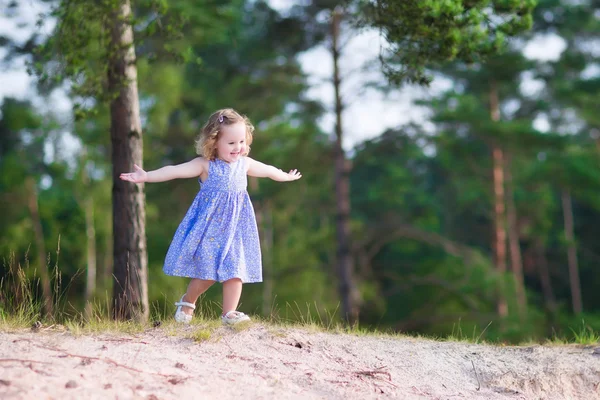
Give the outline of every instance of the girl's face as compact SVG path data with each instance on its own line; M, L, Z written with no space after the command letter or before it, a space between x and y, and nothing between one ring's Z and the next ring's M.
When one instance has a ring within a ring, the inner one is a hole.
M224 161L229 163L237 161L245 152L247 144L246 143L246 127L245 123L241 121L231 125L224 125L221 129L220 136L217 142L217 156Z

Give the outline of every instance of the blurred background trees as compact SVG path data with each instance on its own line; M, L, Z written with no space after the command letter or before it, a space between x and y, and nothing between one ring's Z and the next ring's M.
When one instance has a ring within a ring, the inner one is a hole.
M440 335L484 331L485 339L510 341L570 334L583 325L600 330L599 274L595 268L600 256L597 240L600 223L600 122L598 116L600 4L549 0L534 2L489 1L421 2L412 8L393 2L339 3L332 1L289 3L254 1L201 2L144 0L132 2L134 38L142 141L134 145L149 170L194 158L193 142L204 120L217 108L232 107L249 116L257 128L252 153L255 158L285 169L299 168L304 178L290 186L250 178L249 190L255 206L263 246L264 284L245 286L241 309L247 312L295 320L309 316L323 320L347 318L365 327ZM25 59L37 87L23 96L4 95L0 112L0 196L4 210L0 218L1 279L0 313L10 313L19 299L19 281L32 279L40 311L55 318L110 313L119 255L128 248L115 232L123 232L122 219L114 211L114 141L111 137L121 81L110 84L108 27L116 20L108 14L90 13L83 2L7 2L3 19L18 24L41 3L40 21L20 37L0 31L4 72L24 68ZM139 224L137 234L145 236L147 251L147 310L151 317L170 316L172 304L188 282L164 275L161 269L172 235L200 186L194 180L145 185L145 229ZM346 91L347 60L366 58L345 45L366 32L378 32L379 60L365 64L354 81L387 94L412 92L419 99L410 106L424 111L419 119L382 130L375 138L356 140L347 118L350 102L371 111L359 90ZM328 59L311 59L324 65L331 94L339 90L338 100L314 96L314 82L306 72L306 55L320 48L328 49ZM205 308L221 301L220 289L211 289L202 300ZM334 43L333 12L341 13L338 37ZM62 93L68 111L61 111L55 94ZM94 6L116 7L123 3L107 0ZM381 77L374 84L369 72ZM119 156L127 164L134 158Z

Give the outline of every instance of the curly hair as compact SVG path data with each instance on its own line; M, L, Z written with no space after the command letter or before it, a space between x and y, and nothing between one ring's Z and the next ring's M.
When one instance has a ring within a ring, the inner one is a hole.
M226 108L214 112L203 127L195 143L196 153L213 162L217 157L217 142L220 136L221 132L223 126L227 126L242 122L246 125L246 150L243 154L245 157L250 151L250 147L253 137L254 127L246 116L240 114L232 108Z

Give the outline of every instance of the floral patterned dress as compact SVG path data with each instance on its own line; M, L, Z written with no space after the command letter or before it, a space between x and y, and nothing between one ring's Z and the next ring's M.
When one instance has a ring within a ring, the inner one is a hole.
M254 210L247 190L246 157L241 157L238 161L231 163L218 159L209 162L208 177L205 182L200 182L201 188L178 228L168 250L163 270L168 275L213 280L221 282L237 277L245 283L262 282L261 252Z

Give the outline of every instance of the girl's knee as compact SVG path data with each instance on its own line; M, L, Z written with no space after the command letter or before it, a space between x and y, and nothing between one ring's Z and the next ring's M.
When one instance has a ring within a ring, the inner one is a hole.
M193 278L190 282L188 286L188 288L192 288L192 290L200 290L207 289L212 286L215 282L214 280L207 280L195 278Z

